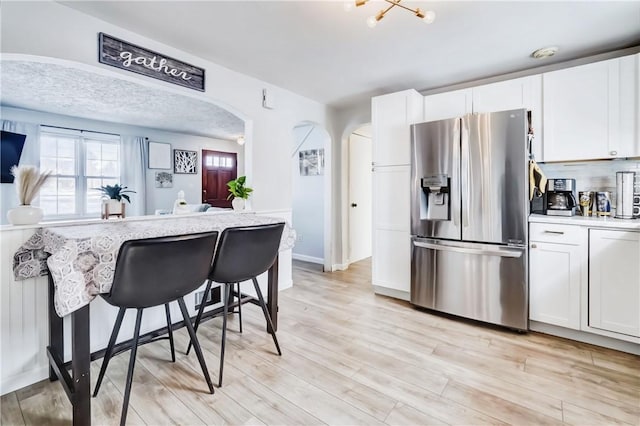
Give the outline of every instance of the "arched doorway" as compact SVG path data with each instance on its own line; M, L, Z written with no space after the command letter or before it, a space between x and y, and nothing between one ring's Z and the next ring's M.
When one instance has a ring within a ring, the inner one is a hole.
M330 180L329 149L331 140L329 134L322 126L312 122L302 122L293 127L293 144L291 156L292 190L292 223L297 235L296 245L293 249L292 259L322 265L325 270L329 270L330 266L329 245L330 213Z

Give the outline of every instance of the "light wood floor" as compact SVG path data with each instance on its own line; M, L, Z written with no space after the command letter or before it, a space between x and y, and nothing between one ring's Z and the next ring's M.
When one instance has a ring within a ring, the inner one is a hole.
M182 353L188 341L184 329L177 333L177 363L169 362L168 341L161 341L139 348L128 420L129 424L271 424L276 425L329 424L353 425L502 424L532 425L564 423L578 425L613 424L640 424L640 357L534 333L523 335L445 318L411 308L409 304L372 294L370 282L370 262L362 261L344 272L324 273L296 261L294 268L294 287L280 293L280 321L278 335L284 355L278 357L256 306L244 305L244 334L237 333L237 318L230 319L224 385L210 396L193 352L188 358ZM44 381L2 397L2 425L69 425L71 410L60 384ZM129 352L113 359L99 395L92 404L95 425L118 424ZM221 318L207 322L199 331L209 369L216 382ZM102 360L92 364L94 381Z

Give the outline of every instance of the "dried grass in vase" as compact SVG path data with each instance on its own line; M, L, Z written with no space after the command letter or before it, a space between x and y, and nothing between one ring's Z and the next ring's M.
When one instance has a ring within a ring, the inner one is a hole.
M11 172L15 178L16 189L20 205L30 205L37 195L43 185L51 174L51 171L41 172L39 170L36 166L26 165L19 166L14 166L11 168Z

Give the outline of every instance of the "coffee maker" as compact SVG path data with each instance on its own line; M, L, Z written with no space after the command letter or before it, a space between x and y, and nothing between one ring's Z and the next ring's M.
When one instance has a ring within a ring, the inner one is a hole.
M578 205L576 197L576 186L575 179L549 179L547 183L546 192L546 214L554 216L575 216Z

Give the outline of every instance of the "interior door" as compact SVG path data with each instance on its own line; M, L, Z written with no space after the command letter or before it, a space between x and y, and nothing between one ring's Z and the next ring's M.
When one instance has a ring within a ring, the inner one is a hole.
M353 132L349 139L349 262L355 262L371 256L372 248L372 173L371 169L372 159L372 147L371 138Z
M227 185L229 181L237 178L237 154L229 152L202 150L202 202L207 203L214 207L222 207L231 208L231 200L227 200L229 193Z

